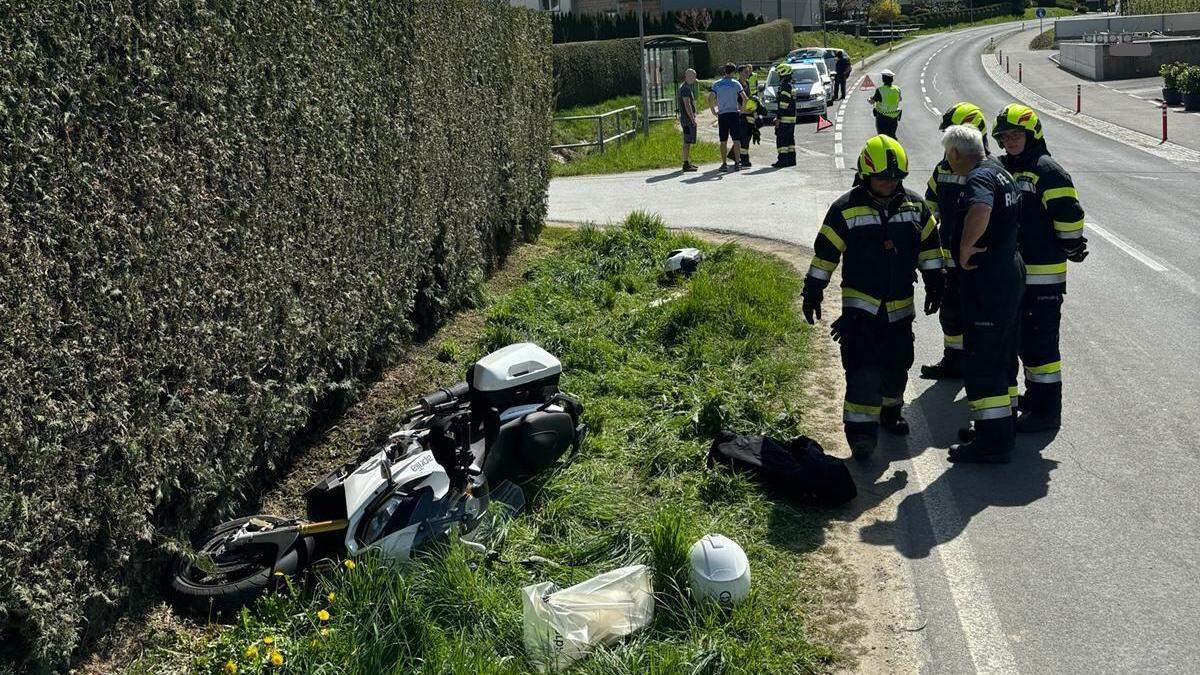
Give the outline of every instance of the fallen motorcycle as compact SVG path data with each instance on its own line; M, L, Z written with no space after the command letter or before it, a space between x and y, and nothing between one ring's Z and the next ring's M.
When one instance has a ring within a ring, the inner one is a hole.
M480 529L491 507L502 505L512 512L524 502L518 484L555 463L570 448L578 449L586 433L580 402L557 389L562 368L558 359L533 343L518 343L493 352L468 367L466 381L421 397L419 404L405 411L401 426L381 448L333 471L306 492L306 518L294 519L257 515L229 521L198 537L192 554L175 561L170 585L177 598L200 610L220 614L242 608L271 587L277 572L292 577L319 559L377 551L383 560L406 561L420 546L447 539L455 531L472 547L487 549L466 536Z

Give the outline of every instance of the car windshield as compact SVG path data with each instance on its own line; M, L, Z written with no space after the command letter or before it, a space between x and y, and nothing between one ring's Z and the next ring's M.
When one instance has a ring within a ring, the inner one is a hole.
M817 66L809 63L792 65L793 79L794 83L806 84L818 81L819 77ZM776 70L773 67L767 78L767 86L772 87L778 86L779 78Z
M805 48L792 51L788 55L789 60L800 60L818 58L823 58L825 55L825 48Z

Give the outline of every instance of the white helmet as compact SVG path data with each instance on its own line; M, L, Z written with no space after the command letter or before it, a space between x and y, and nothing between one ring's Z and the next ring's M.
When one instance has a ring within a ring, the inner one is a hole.
M664 272L671 273L682 272L688 275L694 272L703 257L701 251L695 248L683 248L670 251L664 265Z
M738 544L720 534L709 534L693 544L689 552L692 591L696 597L716 601L725 608L738 604L749 595L751 580L750 570L747 556Z

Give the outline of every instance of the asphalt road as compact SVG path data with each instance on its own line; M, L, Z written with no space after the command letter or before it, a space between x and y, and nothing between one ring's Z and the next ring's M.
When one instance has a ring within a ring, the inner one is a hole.
M923 672L1073 673L1194 672L1200 670L1200 369L1200 164L1172 161L1044 115L1043 124L1050 149L1073 175L1087 216L1091 256L1070 269L1062 332L1064 363L1064 428L1055 435L1021 436L1013 464L998 467L949 465L944 453L966 416L961 387L912 379L906 396L913 433L905 442L893 441L859 474L880 478L874 489L899 485L895 520L862 528L863 542L894 548L907 563L922 644ZM857 151L874 129L864 91L853 92L833 136L797 132L798 143L814 149L795 170L758 169L738 175L657 172L553 181L550 193L550 218L606 221L635 208L661 212L671 225L736 231L810 245L828 202L848 186ZM933 36L870 65L873 79L884 66L894 70L907 101L898 135L908 151L914 187L922 186L940 155L939 112L961 99L978 103L990 116L1012 100L985 72L979 56L988 39L1011 32L1012 26L995 26ZM916 322L917 364L934 362L941 354L940 327L930 316Z

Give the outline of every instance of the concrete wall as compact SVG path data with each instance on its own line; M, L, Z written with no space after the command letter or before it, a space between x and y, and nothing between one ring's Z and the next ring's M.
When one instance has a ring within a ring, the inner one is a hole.
M1177 61L1200 63L1200 37L1180 37L1138 42L1137 45L1149 45L1150 56L1122 56L1111 53L1115 46L1120 53L1121 46L1078 42L1065 42L1060 45L1059 63L1062 68L1081 76L1095 81L1155 76L1162 64Z
M1200 34L1200 12L1188 13L1149 15L1095 17L1058 19L1054 20L1055 40L1060 41L1081 39L1085 33L1106 32L1114 33L1127 32L1142 32L1157 31L1167 34L1183 35Z

